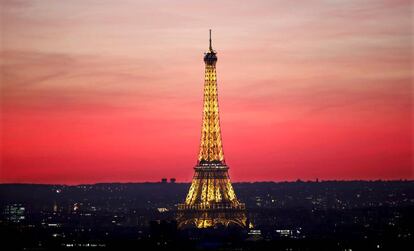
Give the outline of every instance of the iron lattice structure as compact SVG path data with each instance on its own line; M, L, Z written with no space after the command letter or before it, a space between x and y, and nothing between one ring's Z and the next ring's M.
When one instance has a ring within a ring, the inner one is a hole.
M203 117L200 148L194 176L188 193L184 203L178 205L177 219L179 228L194 227L200 228L215 227L221 225L225 226L234 225L242 227L246 226L245 204L239 202L236 196L228 174L228 167L225 162L222 144L219 113L217 83L216 66L217 59L216 52L212 49L211 36L211 29L210 31L210 46L204 57L205 67L204 97L203 106Z

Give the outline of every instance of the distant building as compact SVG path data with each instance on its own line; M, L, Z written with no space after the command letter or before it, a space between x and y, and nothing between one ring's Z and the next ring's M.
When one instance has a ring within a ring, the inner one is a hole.
M170 181L170 183L175 183L176 182L176 178L171 178Z
M261 230L256 229L252 229L248 232L248 236L247 241L258 241L263 240L262 233L261 235Z
M4 208L3 213L6 219L7 220L11 222L18 223L24 220L25 220L25 207L21 204L10 204L12 205L8 205Z
M157 208L158 212L162 213L170 211L166 208Z
M153 220L155 221L150 221L150 238L156 242L157 242L157 245L165 245L170 241L175 239L177 235L177 222L173 220Z

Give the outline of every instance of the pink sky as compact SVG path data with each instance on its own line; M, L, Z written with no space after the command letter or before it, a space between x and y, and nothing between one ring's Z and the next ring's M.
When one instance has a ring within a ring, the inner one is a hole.
M66 183L70 184L115 181L157 181L162 177L175 177L180 181L190 181L197 158L200 135L204 71L203 54L208 48L208 28L213 29L213 48L218 51L218 85L224 150L232 181L323 179L413 179L413 1L382 1L290 1L185 1L171 0L131 1L80 0L62 1L42 0L22 1L1 0L1 95L0 182Z

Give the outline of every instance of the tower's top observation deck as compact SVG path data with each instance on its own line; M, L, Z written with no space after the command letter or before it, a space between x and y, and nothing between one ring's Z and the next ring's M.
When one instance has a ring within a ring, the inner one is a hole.
M210 31L209 48L209 50L205 53L204 58L204 60L205 64L210 65L215 65L217 61L216 50L215 52L212 48L211 29L210 28L209 32Z

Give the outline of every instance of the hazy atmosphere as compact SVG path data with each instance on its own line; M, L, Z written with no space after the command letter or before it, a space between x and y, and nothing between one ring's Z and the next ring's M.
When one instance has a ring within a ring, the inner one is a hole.
M180 182L191 180L200 142L204 72L203 54L208 48L208 28L213 30L213 47L217 52L217 68L221 125L224 151L232 181L247 181L313 179L413 179L413 30L412 1L304 1L299 4L292 1L254 1L254 5L239 1L86 1L82 0L62 1L43 0L23 1L1 0L1 95L0 182L66 183L124 182L157 181L164 177L174 177Z

